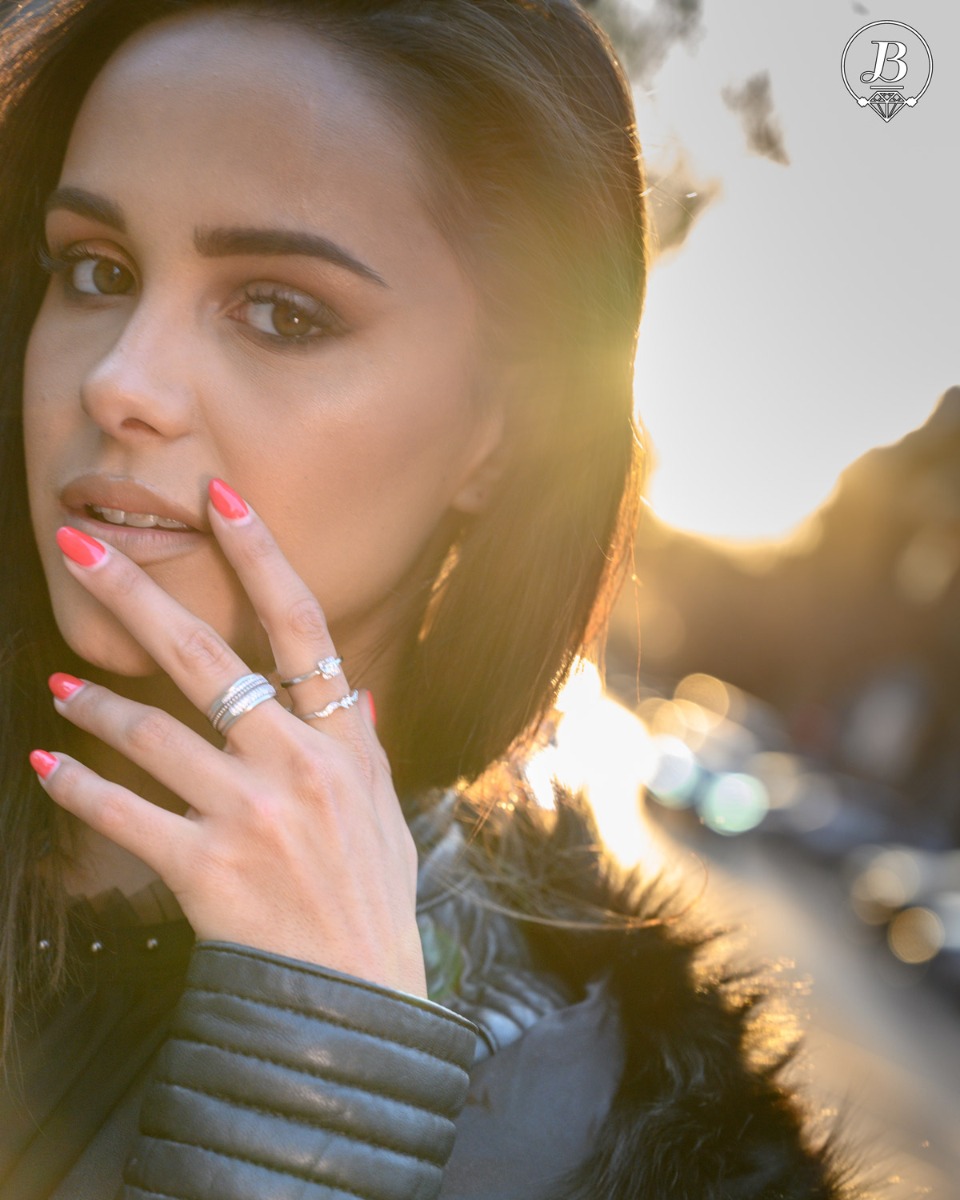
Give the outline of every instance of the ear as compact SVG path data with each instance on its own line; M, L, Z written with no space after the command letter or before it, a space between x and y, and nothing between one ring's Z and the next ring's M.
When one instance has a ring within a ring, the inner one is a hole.
M451 501L451 507L464 514L475 514L484 510L495 492L498 483L504 472L507 459L507 449L505 403L502 396L483 398L483 411L479 416L473 440L472 452L467 462L462 480Z

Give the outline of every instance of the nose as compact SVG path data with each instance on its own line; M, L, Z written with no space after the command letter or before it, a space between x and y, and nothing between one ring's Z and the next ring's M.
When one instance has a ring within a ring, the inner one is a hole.
M180 438L189 430L195 409L196 393L191 371L197 355L188 352L189 334L168 307L156 302L149 304L144 296L127 318L118 335L106 351L94 362L81 382L81 404L90 419L111 437L119 441Z

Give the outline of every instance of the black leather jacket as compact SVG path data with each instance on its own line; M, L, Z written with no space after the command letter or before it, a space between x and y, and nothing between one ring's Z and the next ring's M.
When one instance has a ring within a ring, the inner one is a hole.
M843 1194L825 1151L809 1148L796 1110L771 1071L752 1066L746 1051L748 1001L737 1002L720 984L697 977L693 964L700 939L658 919L647 897L648 922L609 930L517 921L499 893L464 862L465 837L450 795L413 824L421 849L419 915L432 1001L423 1001L312 965L233 945L200 942L191 954L187 979L157 1052L99 1128L73 1147L75 1163L54 1189L41 1194L31 1181L29 1152L0 1183L1 1200L114 1200L427 1200L608 1200L627 1196L651 1200L834 1200ZM614 911L638 908L636 892L615 894L591 848L590 832L572 807L549 835L528 822L503 853L496 870L571 871L581 895Z

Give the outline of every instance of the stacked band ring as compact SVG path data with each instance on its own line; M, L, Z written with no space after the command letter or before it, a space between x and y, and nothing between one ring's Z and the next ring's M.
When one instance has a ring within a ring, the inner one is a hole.
M271 683L261 674L248 674L238 679L219 697L213 703L208 711L208 718L216 731L221 734L225 733L239 717L249 712L260 704L275 697L276 691Z

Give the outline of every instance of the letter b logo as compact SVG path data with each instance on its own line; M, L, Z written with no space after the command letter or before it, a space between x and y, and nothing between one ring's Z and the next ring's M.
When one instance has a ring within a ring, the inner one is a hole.
M927 42L916 29L901 22L889 21L874 21L862 27L851 36L844 49L841 61L842 76L845 88L861 108L871 108L886 124L906 108L915 106L928 87L933 73L933 59Z
M905 61L907 50L906 44L899 41L878 40L871 43L877 47L876 61L872 72L865 71L860 76L860 81L864 83L873 84L879 81L889 84L897 83L907 75L907 65ZM883 73L887 62L896 62L897 74L891 78L886 78ZM896 47L896 54L890 55L890 47Z

